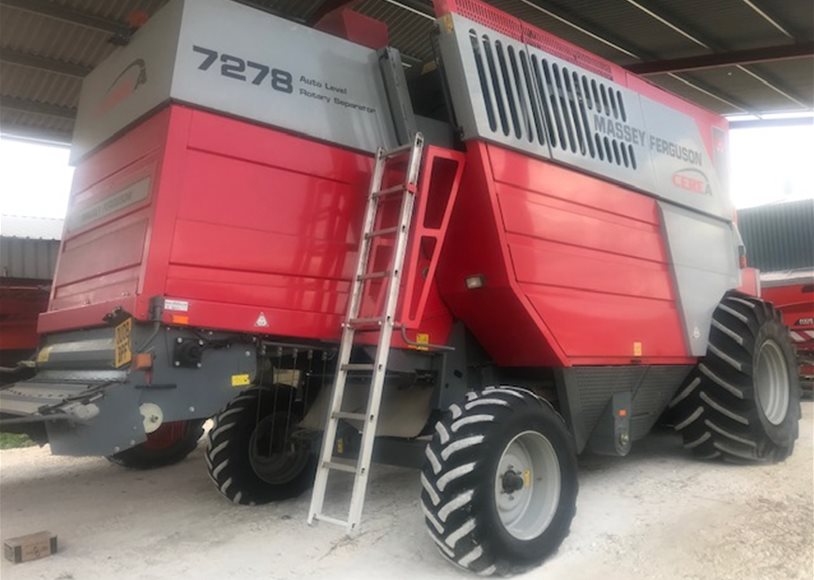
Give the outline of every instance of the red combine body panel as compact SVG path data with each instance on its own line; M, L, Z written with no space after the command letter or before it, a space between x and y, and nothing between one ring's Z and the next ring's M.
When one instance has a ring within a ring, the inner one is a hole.
M480 341L502 365L517 366L551 365L556 366L619 364L679 364L692 362L684 341L667 258L661 236L659 216L655 202L630 190L492 145L469 145L465 189L470 194L460 199L442 269L441 291L457 317L466 320ZM485 275L488 291L476 293L468 292L463 280L473 274ZM501 314L512 307L522 315L507 317Z

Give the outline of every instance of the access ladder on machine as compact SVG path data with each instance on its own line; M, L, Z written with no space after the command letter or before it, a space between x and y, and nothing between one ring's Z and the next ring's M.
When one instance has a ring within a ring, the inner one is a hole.
M357 266L352 285L347 315L343 327L331 399L308 516L308 523L318 520L346 527L349 533L359 525L363 507L393 330L396 326L395 316L399 298L400 284L415 202L423 150L423 136L417 133L412 143L389 151L379 147L376 158L368 196ZM323 514L323 510L329 475L332 470L353 473L354 478L347 521ZM340 461L334 455L338 422L343 419L363 422L361 442L358 457L354 462ZM349 372L371 372L371 381L366 414L342 411L343 398ZM380 331L372 364L351 364L350 360L356 332L367 330ZM371 317L360 317L365 285L372 280L384 281L386 286L382 314ZM385 236L395 236L389 269L371 272L371 247L374 240ZM397 223L393 226L376 228L381 199L400 195L402 199ZM382 188L390 163L403 163L407 157L404 180L396 186Z

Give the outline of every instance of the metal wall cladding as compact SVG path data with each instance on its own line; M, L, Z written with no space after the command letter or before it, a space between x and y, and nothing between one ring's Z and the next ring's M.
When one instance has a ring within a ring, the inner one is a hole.
M808 199L743 209L738 212L738 225L745 244L749 264L765 272L814 267L814 199Z
M0 240L0 279L5 278L40 280L50 280L53 275L60 243L59 240L36 239L2 236Z

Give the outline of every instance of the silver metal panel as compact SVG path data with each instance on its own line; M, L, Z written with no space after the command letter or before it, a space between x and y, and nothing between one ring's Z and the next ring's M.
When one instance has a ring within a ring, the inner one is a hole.
M697 124L692 117L646 97L639 96L654 175L654 189L662 198L729 220L733 218L734 210L723 182L708 154Z
M119 49L106 59L83 80L71 150L71 163L76 163L90 152L124 128L170 98L174 57L176 53L183 6L183 0L175 0L156 13L145 26L136 33L128 45Z
M439 19L441 53L457 120L465 139L484 139L526 152L537 157L548 158L635 188L655 196L730 221L734 214L726 189L725 132L711 128L707 140L692 116L640 95L624 86L521 41L510 38L453 13ZM534 136L535 128L543 124L545 136Z
M222 0L186 0L172 87L173 98L373 153L379 146L390 147L397 144L376 52L336 37L235 3ZM200 69L207 57L200 49L216 51L216 60L205 70Z
M737 253L737 238L733 227L729 224L665 202L659 202L663 227L683 320L687 342L692 356L702 356L706 353L713 312L725 292L740 285L740 272Z
M136 34L131 42L103 62L84 80L71 158L73 164L151 110L170 99L273 126L356 149L373 152L380 146L393 147L397 141L376 51L228 0L172 0Z
M482 138L518 149L522 149L540 157L550 158L550 152L545 134L542 113L537 103L539 98L536 83L530 82L531 76L527 45L453 13L450 19L441 20L441 27L445 32L439 39L442 57L457 120L463 131L464 139ZM451 22L452 29L445 26Z
M656 191L642 114L637 94L620 85L536 48L529 47L541 86L541 97L545 99L551 121L548 125L551 154L553 159L647 191Z

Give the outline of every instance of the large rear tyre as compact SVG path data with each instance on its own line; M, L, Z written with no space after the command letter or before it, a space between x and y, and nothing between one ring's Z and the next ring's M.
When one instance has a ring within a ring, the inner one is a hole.
M155 431L147 435L146 441L134 447L107 457L110 462L132 469L151 469L176 464L188 456L197 446L198 440L202 437L204 420L191 420L168 422L163 424Z
M555 551L567 535L576 510L577 468L575 445L563 419L548 403L526 390L512 387L492 387L479 392L468 393L466 402L450 406L450 414L436 424L435 433L425 452L427 458L421 474L422 489L421 500L428 531L442 555L458 566L483 575L515 573L536 566Z
M799 432L800 404L800 390L793 347L779 314L769 303L740 293L729 293L714 311L707 356L698 365L669 406L673 412L674 428L682 434L685 448L691 449L696 456L709 459L719 458L734 463L766 463L782 461L792 453Z
M247 505L261 504L297 497L312 486L317 460L311 450L309 441L292 436L294 428L300 419L300 411L290 398L294 396L290 389L257 387L248 390L232 400L214 419L214 424L209 433L206 460L209 476L222 494L232 502Z

